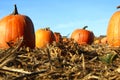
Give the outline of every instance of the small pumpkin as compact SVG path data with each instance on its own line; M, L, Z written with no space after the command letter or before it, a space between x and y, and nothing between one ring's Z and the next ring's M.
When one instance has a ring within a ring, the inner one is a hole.
M36 47L39 48L43 48L47 46L47 44L51 44L54 40L55 42L55 37L53 32L48 28L43 28L45 29L39 29L35 32L36 40Z
M95 40L94 39L94 44L100 44L101 42L101 40L99 39Z
M95 37L94 39L94 43L97 44L107 44L107 39L106 35L100 35L99 37Z
M115 47L120 46L120 11L116 11L111 17L108 24L107 33L107 41L110 46L114 46ZM119 7L118 6L118 8L119 8Z
M69 41L69 38L66 36L62 36L62 42L66 42L65 43Z
M107 37L104 37L101 39L101 43L106 44L107 42Z
M16 5L14 5L15 9L13 13L7 16L3 17L0 21L0 48L6 49L4 48L9 48L8 44L6 43L11 43L12 41L13 47L17 40L18 40L22 37L23 37L23 41L21 45L21 47L23 46L33 48L35 47L35 39L34 26L32 21L28 16L24 15L18 13Z
M93 32L92 32L88 30L84 30L88 27L86 26L84 27L82 28L84 29L77 29L72 32L71 37L71 38L79 44L91 44L94 40L94 36Z
M56 42L60 42L62 39L62 37L60 33L58 32L54 32L54 37L55 35Z

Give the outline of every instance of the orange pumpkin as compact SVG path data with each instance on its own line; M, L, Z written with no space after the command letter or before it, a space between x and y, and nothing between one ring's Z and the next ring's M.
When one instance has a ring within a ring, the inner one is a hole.
M68 42L69 40L70 39L65 36L62 37L62 42Z
M107 37L106 36L104 37L99 37L94 40L94 43L97 44L106 44L107 42Z
M58 32L54 32L54 37L55 35L56 42L60 42L62 38L61 34Z
M86 26L82 29L76 29L76 30L72 32L71 37L73 39L79 44L91 44L94 40L94 36L93 32L89 31L90 30L86 30L84 29L88 27Z
M120 46L120 11L116 11L111 17L108 24L107 33L107 41L110 46Z
M107 37L104 37L101 39L101 43L106 44L107 42Z
M101 40L99 39L95 40L94 39L94 44L100 44L101 42Z
M22 15L18 13L16 5L15 4L15 9L13 13L7 16L6 16L0 20L0 48L9 48L9 45L8 47L7 43L12 42L12 44L15 44L18 39L19 41L20 37L23 37L23 41L21 45L22 46L31 47L29 48L34 48L35 46L35 39L34 26L31 19L27 16L26 15Z
M47 44L51 44L54 40L55 42L55 37L53 32L48 28L44 28L46 29L40 29L35 32L36 40L36 47L38 48L42 48L46 47Z

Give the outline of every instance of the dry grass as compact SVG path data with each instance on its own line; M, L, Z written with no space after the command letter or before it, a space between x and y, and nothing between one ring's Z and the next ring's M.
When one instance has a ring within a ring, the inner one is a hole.
M120 80L120 48L112 48L110 47L106 44L102 44L82 45L78 45L72 41L70 40L67 41L58 43L55 43L55 41L52 45L48 45L46 48L42 49L34 49L24 48L18 49L19 45L18 45L7 50L1 50L0 53L0 79L3 80Z

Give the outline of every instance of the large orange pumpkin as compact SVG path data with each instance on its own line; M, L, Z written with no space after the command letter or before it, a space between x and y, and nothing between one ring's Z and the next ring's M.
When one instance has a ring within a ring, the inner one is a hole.
M120 11L116 11L111 17L108 24L107 33L107 41L110 46L120 46Z
M31 19L27 16L26 15L22 15L18 13L16 5L15 4L15 9L13 13L7 16L6 16L0 20L0 48L6 49L4 48L9 48L9 45L8 47L7 43L12 42L12 44L15 44L17 40L18 40L22 37L23 37L23 41L21 45L22 46L31 47L29 48L34 48L35 46L35 39L34 26Z
M47 46L47 44L51 44L54 40L55 42L55 37L53 32L48 28L44 28L46 29L39 29L35 32L36 40L36 47L39 48L43 48Z
M62 37L60 33L58 32L54 32L54 37L55 35L56 42L60 42L62 39Z
M71 38L77 42L79 44L91 44L94 40L94 36L93 32L89 31L90 30L86 30L84 29L88 27L86 26L82 29L77 29L72 32L71 37Z

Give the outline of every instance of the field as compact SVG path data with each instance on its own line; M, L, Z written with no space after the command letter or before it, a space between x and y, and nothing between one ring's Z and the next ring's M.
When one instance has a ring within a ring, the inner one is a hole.
M106 44L99 44L83 45L79 45L73 41L71 40L65 40L67 41L58 42L60 43L53 42L53 44L49 45L45 48L41 49L35 48L37 49L21 48L19 50L19 44L6 50L0 50L0 80L120 80L120 48L118 47L116 48L110 47Z

